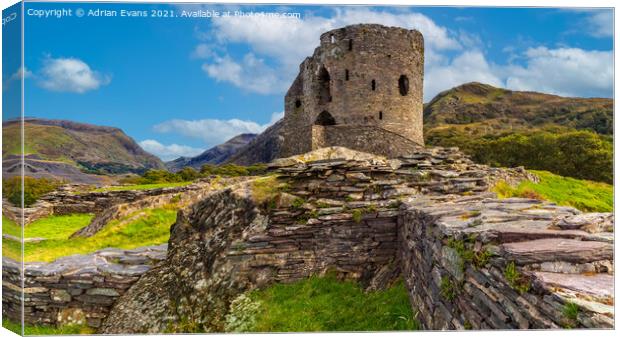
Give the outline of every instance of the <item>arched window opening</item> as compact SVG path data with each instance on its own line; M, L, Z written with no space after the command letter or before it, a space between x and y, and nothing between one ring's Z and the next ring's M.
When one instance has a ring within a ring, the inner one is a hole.
M379 120L382 120L383 118L383 111L379 111Z
M376 89L376 81L373 79L371 82L371 87L372 91L375 91Z
M349 70L347 69L345 69L345 80L348 81L350 77L349 74Z
M353 47L353 39L349 39L348 44L348 50L351 51L352 51Z
M327 126L336 125L336 121L333 117L328 111L325 110L320 113L316 119L314 124L316 125Z
M296 99L295 103L295 107L298 108L300 108L302 104L300 99Z
M318 77L319 87L319 104L325 104L332 101L331 95L330 85L330 77L329 73L323 65L319 71Z
M409 88L409 84L408 77L405 75L401 75L398 82L399 87L399 91L402 96L406 96L408 94Z
M330 35L330 40L332 44L336 42L335 36L333 35L334 34Z

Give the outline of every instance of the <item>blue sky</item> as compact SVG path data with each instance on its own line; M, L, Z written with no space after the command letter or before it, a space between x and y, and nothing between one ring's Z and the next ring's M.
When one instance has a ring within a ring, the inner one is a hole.
M314 50L321 32L349 24L368 22L419 29L425 36L425 102L441 91L469 81L478 81L519 90L532 90L572 96L611 97L613 93L613 14L611 10L421 7L233 6L224 7L211 5L60 4L27 3L25 20L25 116L46 117L120 127L149 151L166 160L194 155L239 133L261 131L282 115L283 95L296 74L300 62ZM300 13L302 18L231 17L225 18L75 17L76 8L90 9L127 10L172 10L179 16L183 10L231 10ZM73 9L73 16L60 18L28 15L28 10L57 9ZM18 69L2 74L5 86Z

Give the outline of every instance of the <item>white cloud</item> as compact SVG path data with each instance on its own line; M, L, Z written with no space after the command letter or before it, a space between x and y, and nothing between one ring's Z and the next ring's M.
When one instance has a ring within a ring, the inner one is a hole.
M204 150L188 146L175 144L167 145L162 144L156 140L150 139L139 141L139 145L146 151L159 157L163 160L167 161L175 159L179 157L193 157L198 155L204 151Z
M252 133L257 134L263 131L278 120L283 117L283 112L272 113L270 122L264 124L260 124L253 121L234 119L225 120L215 119L187 120L175 119L163 122L154 126L154 130L161 133L176 133L191 138L203 140L208 147L223 143L233 137L243 133Z
M207 63L203 64L202 69L211 77L219 81L229 82L240 88L253 92L262 94L279 93L284 91L288 85L288 79L284 78L273 68L266 65L263 59L257 58L253 53L247 53L239 63L235 61L229 56L220 57L218 56L214 57L212 63Z
M214 46L204 43L202 43L197 45L191 55L192 57L205 59L216 55L213 50Z
M213 29L207 42L197 46L192 55L205 59L202 69L211 77L218 81L230 83L245 90L261 94L283 94L297 74L299 63L306 57L311 55L318 44L320 34L332 29L358 23L375 23L421 30L425 39L425 65L424 98L427 102L439 92L467 82L475 81L522 90L530 90L577 96L611 96L613 79L613 63L610 51L591 51L566 47L531 49L523 52L516 49L508 50L508 59L500 64L487 61L484 49L486 44L480 36L464 30L454 31L439 25L423 14L400 11L388 12L359 7L334 9L331 17L307 15L302 19L263 17L226 17L213 20ZM584 29L597 36L607 36L611 34L612 11L589 11ZM250 51L237 59L226 49L233 43L247 44Z
M37 77L39 86L52 91L66 92L83 93L87 91L98 89L100 86L107 85L111 79L109 76L103 75L91 69L89 65L82 61L76 58L55 58L47 57L44 61L43 67Z
M26 68L20 67L19 66L18 70L6 79L3 82L3 91L8 89L13 85L12 83L16 81L20 81L22 78L25 79L33 77L33 75L31 71Z
M613 36L614 23L613 22L613 10L597 10L592 12L592 14L587 17L586 21L589 26L589 32L592 36L599 37L609 37Z
M613 91L613 53L609 51L591 51L575 48L567 48L549 49L545 47L529 48L524 54L526 61L525 66L508 66L500 70L504 73L506 86L511 89L539 91L566 96L610 97Z
M424 101L428 102L438 93L464 83L475 81L498 86L502 86L503 84L494 67L488 63L482 52L476 50L474 51L467 51L459 55L446 64L433 66L428 67L425 74L424 97Z
M228 43L244 43L250 46L251 52L245 54L241 60L235 60L226 52L217 54L205 43L199 44L193 52L192 56L203 56L208 61L201 67L209 76L219 81L224 81L246 90L262 94L284 93L297 73L298 67L305 57L310 56L318 44L320 35L326 31L351 24L366 23L374 23L420 30L425 37L427 63L439 62L442 58L437 54L438 50L457 50L463 47L445 27L439 26L426 16L418 13L394 13L361 8L350 8L348 9L335 9L333 17L307 16L303 19L280 17L224 17L213 20L214 29L212 42L225 49ZM275 60L275 64L267 65L262 57L267 57Z

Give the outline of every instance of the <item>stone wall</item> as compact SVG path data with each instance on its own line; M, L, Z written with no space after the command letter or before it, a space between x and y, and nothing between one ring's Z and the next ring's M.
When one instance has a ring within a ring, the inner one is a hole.
M426 329L506 328L609 327L613 325L613 261L611 256L613 219L611 214L584 214L574 209L527 199L496 199L487 189L499 179L513 183L534 178L521 169L495 169L473 163L454 148L427 148L409 156L389 160L384 158L337 148L328 148L302 156L275 160L270 167L280 175L236 182L181 210L172 228L166 258L149 269L141 262L142 276L118 287L107 278L97 279L89 273L87 289L114 289L105 298L99 290L78 290L67 304L52 304L51 289L73 287L72 272L64 273L60 283L54 279L45 285L38 275L27 272L28 321L58 323L58 313L67 308L81 308L92 314L82 316L101 333L222 332L231 301L245 292L277 282L292 282L313 275L335 272L340 278L356 280L367 289L383 289L402 276L410 293L411 306ZM18 297L4 297L9 306L18 303ZM575 314L563 316L566 308L573 305ZM315 156L331 158L325 160L307 159Z
M23 290L24 300L24 321L28 324L84 324L96 328L100 326L102 319L106 317L114 302L144 273L156 263L164 259L166 255L167 245L161 245L128 250L123 250L111 248L102 250L89 255L77 255L61 258L51 263L24 263L25 282ZM20 279L20 264L8 258L3 258L2 279L3 296L2 301L3 316L21 322L20 298L22 291Z
M24 208L24 222L26 225L39 219L53 215L63 215L79 213L89 213L98 214L107 210L116 205L131 203L150 198L165 195L171 195L191 193L196 193L201 191L208 187L211 183L209 179L204 179L192 184L184 186L170 187L142 190L128 190L95 192L91 192L84 189L89 186L71 184L60 187L58 190L41 197L37 202L30 207ZM2 209L4 215L17 223L21 223L21 209L11 204L8 200L4 199Z
M347 147L353 150L371 153L379 153L390 158L394 158L406 155L412 152L412 149L421 148L418 144L403 136L384 129L371 126L355 125L318 126L316 125L312 127L313 149L327 147L333 144L347 144ZM381 139L381 142L377 142L376 139Z
M244 292L276 282L290 282L332 271L342 278L357 280L367 289L380 289L388 286L400 276L400 268L397 219L399 212L398 208L403 198L420 194L441 195L449 191L464 195L483 192L488 189L486 177L493 174L485 167L473 164L455 149L436 148L423 151L414 156L392 160L370 156L353 159L335 159L306 162L295 159L278 160L271 166L282 174L279 179L263 178L216 193L181 212L171 231L169 256L161 266L147 273L117 303L100 330L105 333L151 333L166 330L180 332L205 331L221 331L232 300ZM261 199L261 188L278 186L282 189L271 198Z
M464 197L446 196L431 198L418 198L404 203L399 221L399 237L403 275L410 293L412 307L419 312L418 318L425 329L505 329L610 328L614 328L613 287L613 233L609 232L613 224L613 214L582 214L577 210L529 199L498 199L481 196Z

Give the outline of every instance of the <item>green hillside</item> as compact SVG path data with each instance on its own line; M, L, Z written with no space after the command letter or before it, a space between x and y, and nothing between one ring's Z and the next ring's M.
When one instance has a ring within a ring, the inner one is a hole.
M68 163L76 166L87 172L98 173L110 173L141 172L150 168L164 168L163 164L160 159L146 152L132 139L119 129L60 120L26 119L24 124L25 144L25 154L32 158L47 161ZM3 140L2 153L3 159L20 154L21 150L20 137L20 124L14 121L3 122Z
M443 92L439 94L424 107L424 120L427 130L448 125L461 125L470 124L472 128L485 128L489 133L518 129L552 125L581 130L589 130L600 134L609 135L613 134L613 100L604 98L572 98L533 92L513 91L479 83L473 82L464 84Z
M426 145L445 146L457 146L479 163L507 167L524 166L529 169L544 170L564 176L613 183L613 103L612 99L594 98L568 98L538 93L512 91L478 83L468 83L441 93L425 106L424 112Z

